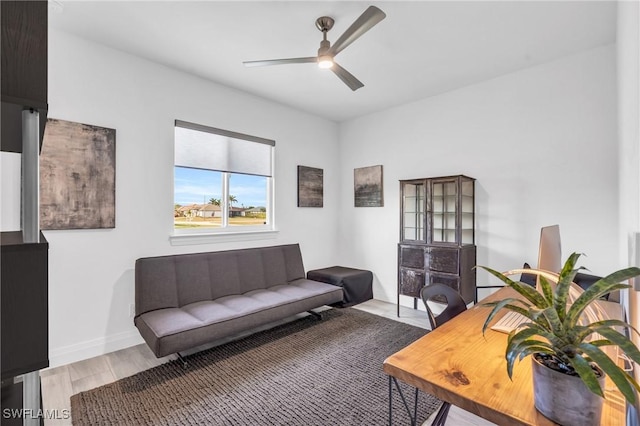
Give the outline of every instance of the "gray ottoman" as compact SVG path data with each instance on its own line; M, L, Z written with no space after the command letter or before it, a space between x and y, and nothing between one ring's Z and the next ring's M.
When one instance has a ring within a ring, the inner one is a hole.
M343 288L343 301L331 305L338 307L349 307L373 298L372 287L373 276L371 271L357 269L339 266L334 266L326 268L308 271L307 275L307 279L318 281L338 286Z

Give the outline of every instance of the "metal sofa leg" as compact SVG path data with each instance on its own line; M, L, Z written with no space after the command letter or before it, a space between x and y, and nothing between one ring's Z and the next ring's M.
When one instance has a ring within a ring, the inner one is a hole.
M307 312L318 320L322 320L323 318L322 314L311 310L307 311Z
M178 359L182 364L183 369L188 369L188 365L189 366L187 361L178 351L177 355Z

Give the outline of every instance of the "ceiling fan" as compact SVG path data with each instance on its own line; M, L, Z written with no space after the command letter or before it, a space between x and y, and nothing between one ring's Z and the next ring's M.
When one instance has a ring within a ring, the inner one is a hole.
M387 15L378 8L374 6L369 6L338 39L332 46L327 39L327 32L334 26L334 19L326 16L321 17L316 20L316 26L323 34L323 40L321 41L317 56L309 57L282 59L250 61L242 62L246 67L304 63L311 63L316 62L320 68L326 68L330 69L350 88L354 91L364 86L359 80L350 73L335 62L334 57L339 53L385 18Z

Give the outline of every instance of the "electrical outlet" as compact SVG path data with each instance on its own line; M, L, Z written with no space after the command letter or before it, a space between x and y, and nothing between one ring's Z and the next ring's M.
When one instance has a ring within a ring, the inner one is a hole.
M129 314L130 318L133 318L135 315L135 306L134 304L130 304L129 307Z

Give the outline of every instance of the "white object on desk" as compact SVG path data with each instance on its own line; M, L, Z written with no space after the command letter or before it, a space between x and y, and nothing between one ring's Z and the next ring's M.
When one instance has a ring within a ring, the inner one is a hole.
M514 311L509 311L492 326L491 329L500 332L509 334L513 330L518 328L525 322L529 321L528 318Z

